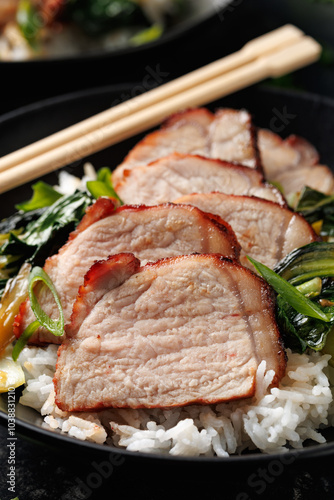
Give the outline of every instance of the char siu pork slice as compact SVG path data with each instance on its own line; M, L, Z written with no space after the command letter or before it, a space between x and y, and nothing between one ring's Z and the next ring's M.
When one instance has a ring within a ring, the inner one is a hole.
M219 191L227 194L252 195L271 200L285 205L286 201L277 188L265 182L261 173L254 169L218 160L211 159L195 155L184 155L175 153L149 164L132 169L120 183L114 185L116 191L124 203L155 204L171 201L181 196L195 192L206 192Z
M283 139L277 134L269 130L253 127L251 115L245 110L237 110L226 108L219 109L214 114L206 108L196 108L172 115L162 126L139 141L115 170L113 174L114 183L119 184L134 167L144 165L175 152L200 156L222 160L243 165L257 169L262 172L267 180L281 185L285 196L298 192L306 185L312 188L328 194L334 192L334 175L326 165L319 164L319 154L312 144L303 138L295 135Z
M276 203L254 197L229 195L221 193L204 193L200 194L190 194L175 200L175 203L190 204L199 208L217 214L230 224L236 235L241 246L240 262L247 267L254 269L248 260L247 255L272 268L285 256L294 249L315 241L319 239L310 224L300 215Z
M256 133L252 123L251 117L246 110L221 109L214 113L205 108L195 108L172 115L158 130L149 134L130 151L124 160L115 170L113 174L114 183L120 182L130 169L140 165L144 165L175 152L186 154L196 154L207 157L222 159L226 161L238 163L253 168L260 168L259 156L256 144Z
M157 260L166 257L190 253L220 253L232 259L239 259L240 246L231 227L221 219L204 213L195 207L169 204L149 207L143 206L125 206L115 209L112 200L105 198L100 198L88 211L77 228L57 254L49 258L46 262L44 268L52 280L62 303L65 321L69 320L76 295L85 274L95 261L105 259L111 254L123 252L132 252L144 262ZM20 336L26 326L35 319L28 300L22 305L14 325L15 336ZM55 302L44 288L38 295L42 306L49 316L56 318L58 313ZM44 329L40 327L30 341L34 343L49 342L59 343L63 339L54 336Z
M318 164L313 166L307 165L300 165L292 169L288 169L278 175L276 182L273 178L273 182L279 183L286 197L291 195L298 194L302 191L305 186L307 186L321 192L329 195L334 193L334 177L332 172L328 166Z
M263 359L267 368L275 371L274 383L278 383L285 371L285 354L274 317L274 306L271 290L261 278L239 264L216 254L180 256L166 259L140 267L140 263L132 254L120 254L93 265L86 276L73 308L71 323L66 327L67 337L58 352L58 360L54 381L57 405L63 410L72 411L93 410L109 407L131 408L176 407L194 403L208 404L248 397L254 394L257 368Z
M262 129L258 131L258 144L265 177L268 181L277 183L281 185L285 196L300 192L304 186L308 186L323 193L330 194L334 192L334 176L330 169L325 165L319 164L319 155L314 146L304 139L298 136L292 135L283 140L280 136L268 130Z

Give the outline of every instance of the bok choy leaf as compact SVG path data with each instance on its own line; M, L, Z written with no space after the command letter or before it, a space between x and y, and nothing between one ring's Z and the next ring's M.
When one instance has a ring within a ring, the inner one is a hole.
M320 232L320 236L325 237L330 237L334 236L334 195L328 195L308 187L305 187L301 193L297 204L295 210L303 215L310 224L313 224L321 220Z
M292 285L266 266L249 257L248 260L253 264L255 268L272 287L284 300L300 314L327 322L334 320L334 312L326 314L317 304L308 298L295 287Z
M33 194L31 199L16 205L15 208L20 211L27 212L47 207L51 205L63 196L51 186L43 181L39 181L32 185Z
M4 242L0 249L0 264L2 272L9 271L2 281L2 285L4 288L7 279L16 274L25 261L33 265L42 265L48 256L56 252L66 241L70 233L80 221L85 213L86 209L94 200L90 194L79 191L74 192L76 193L67 196L63 196L49 206L32 212L17 213L14 220L5 221L3 223L4 230L8 233ZM20 220L23 225L26 218L30 221L20 228ZM38 216L29 219L29 214L35 214ZM13 227L21 229L14 231ZM4 291L2 287L0 294ZM12 223L10 227L8 223Z
M325 349L328 336L333 331L334 323L334 244L323 242L316 242L300 248L292 252L287 256L272 270L260 263L248 257L258 272L272 287L276 293L276 315L278 324L286 346L298 352L303 352L308 348L319 351Z
M112 180L112 174L111 170L107 167L103 167L97 171L97 180L87 181L86 185L88 190L96 200L97 199L102 196L106 196L117 199L122 206L124 204L117 194L113 187Z

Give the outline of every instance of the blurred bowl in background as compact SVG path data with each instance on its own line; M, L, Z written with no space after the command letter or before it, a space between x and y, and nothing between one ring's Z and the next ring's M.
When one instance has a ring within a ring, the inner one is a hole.
M7 112L43 99L93 87L111 84L126 83L132 86L148 79L148 73L158 74L158 78L150 79L150 84L155 86L181 75L241 47L247 34L244 30L238 31L234 20L243 15L244 9L250 2L237 0L237 4L232 0L190 0L193 6L192 13L173 25L156 40L141 45L103 50L95 50L64 57L40 58L17 61L0 61L2 96L6 96L0 101L0 115Z
M9 8L0 8L0 61L15 63L34 60L44 61L49 59L56 60L79 58L89 59L107 54L124 55L129 53L146 51L154 47L163 45L177 38L215 15L219 13L234 0L209 0L205 2L198 0L82 0L69 3L64 0L45 0L41 8L35 8L34 0L5 0L12 4L12 17L6 16ZM15 15L15 4L17 9Z

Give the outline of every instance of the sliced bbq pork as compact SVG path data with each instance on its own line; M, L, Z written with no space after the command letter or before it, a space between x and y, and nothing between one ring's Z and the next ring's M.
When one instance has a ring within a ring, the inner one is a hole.
M122 181L114 185L116 192L125 203L154 204L172 201L181 196L195 192L204 192L219 191L227 194L252 195L271 200L286 205L285 200L278 189L264 181L262 174L256 170L244 166L232 164L224 161L206 158L198 155L184 155L175 153L149 164L132 169Z
M334 191L334 175L326 165L319 164L319 154L312 144L303 138L295 135L283 139L277 134L269 130L253 127L251 115L245 110L238 110L226 108L219 109L214 113L204 107L187 110L173 115L163 123L159 129L149 134L136 144L122 162L115 170L113 174L114 183L120 183L134 167L147 164L174 152L185 154L200 155L205 157L218 159L255 168L262 172L267 180L281 185L285 196L298 192L306 185L315 189L329 194Z
M229 195L221 193L200 193L187 195L176 200L175 203L190 204L204 210L217 214L230 224L236 235L241 246L240 262L247 267L253 268L246 256L249 256L272 268L285 256L294 249L318 240L317 236L312 227L302 216L276 203L254 197Z
M334 192L334 176L330 169L325 165L319 164L319 154L312 144L300 137L292 135L283 140L280 136L268 130L262 129L258 131L258 145L265 176L270 182L274 182L280 184L283 190L285 196L300 192L304 186L308 186L323 193L330 194Z
M306 186L326 194L334 194L334 177L332 172L327 165L318 164L313 166L307 165L300 165L292 169L288 169L278 175L273 181L279 183L285 196L288 197L296 193L300 193L303 189Z
M172 153L177 152L184 154L195 154L207 157L216 158L245 165L252 168L260 168L259 158L256 144L256 135L249 112L242 110L236 110L227 108L219 109L215 114L205 108L196 108L174 114L164 122L160 129L149 134L130 151L124 160L114 171L113 178L115 183L120 182L123 177L127 175L129 170L140 165L144 165Z
M263 280L239 264L216 254L178 256L140 267L140 263L132 254L120 254L93 265L86 276L75 303L71 323L66 327L67 337L60 349L54 381L57 405L63 410L71 411L94 410L105 407L132 408L175 407L194 403L208 404L248 397L254 395L256 370L261 361L265 360L267 368L275 371L275 384L283 376L285 369L285 357L274 316L274 306L270 289Z
M46 262L44 268L53 282L61 300L65 321L69 320L78 289L83 281L83 277L96 260L106 259L111 253L132 252L141 259L143 263L171 256L190 253L220 253L232 259L239 259L240 246L230 226L220 219L204 213L195 207L169 204L148 207L144 206L123 206L116 209L111 199L101 197L88 211L77 228L57 254L49 258ZM15 336L20 336L25 327L35 319L28 300L22 305L14 325ZM40 303L49 316L56 318L58 313L55 303L51 295L42 290L38 295ZM60 338L54 336L40 327L31 342L61 342Z

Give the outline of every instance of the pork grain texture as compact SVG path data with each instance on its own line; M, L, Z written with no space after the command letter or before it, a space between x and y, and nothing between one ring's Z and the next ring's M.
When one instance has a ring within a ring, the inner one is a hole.
M253 122L252 117L246 109L219 108L213 113L208 108L201 107L186 110L172 115L155 131L147 135L133 147L113 173L114 182L118 184L125 179L131 170L136 167L145 165L176 152L183 154L199 155L204 157L217 159L254 168L263 174L267 181L280 185L285 197L300 192L305 185L327 194L334 192L334 176L329 167L320 163L319 153L311 143L302 137L295 135L291 135L284 139L270 130L257 127Z
M160 128L148 134L132 148L123 161L113 172L114 183L118 183L128 174L130 170L140 165L144 165L175 152L183 154L190 154L219 159L247 166L251 168L261 169L257 145L256 130L253 124L251 115L245 110L237 110L229 108L222 108L213 113L209 109L202 107L189 109L174 114L164 121Z
M136 408L171 407L193 404L209 404L249 397L254 394L256 370L262 360L266 361L267 368L275 371L274 384L278 383L285 371L286 359L275 319L272 291L263 280L239 264L216 254L189 255L164 259L144 266L131 254L119 254L92 266L86 276L73 308L71 322L66 326L67 337L59 351L54 381L57 405L65 411L91 411L107 407Z
M89 209L75 231L70 235L67 243L60 249L58 253L47 259L44 269L50 277L60 298L66 323L69 320L77 293L87 271L96 261L106 259L109 255L124 252L132 252L144 263L182 254L195 253L220 253L232 259L239 259L240 245L231 227L219 217L208 214L190 205L165 204L156 206L124 206L116 208L113 200L106 198L100 198ZM28 299L21 305L20 312L14 321L14 333L18 337L35 318ZM58 309L51 293L44 288L37 288L35 292L41 305L46 313L54 319L58 317ZM63 338L54 336L44 328L40 327L30 340L30 343L61 343Z
M273 202L255 197L230 195L219 193L194 193L174 200L175 203L189 204L218 215L231 225L241 246L240 262L247 267L254 268L247 258L249 256L273 269L280 260L293 250L315 241L321 240L316 234L311 225L306 221L304 217L288 208Z
M327 194L333 193L334 189L334 177L332 172L328 166L320 163L319 153L313 145L303 138L295 135L291 135L284 139L270 130L260 129L257 135L260 154L264 175L268 181L276 183L280 185L285 197L300 192L306 186Z
M130 170L120 182L114 184L114 188L124 203L134 203L155 204L171 201L187 194L217 191L227 194L246 195L258 196L285 205L286 201L278 189L265 181L263 175L257 170L245 166L233 164L225 161L208 158L198 155L186 155L178 153L174 153L146 165L139 166Z

